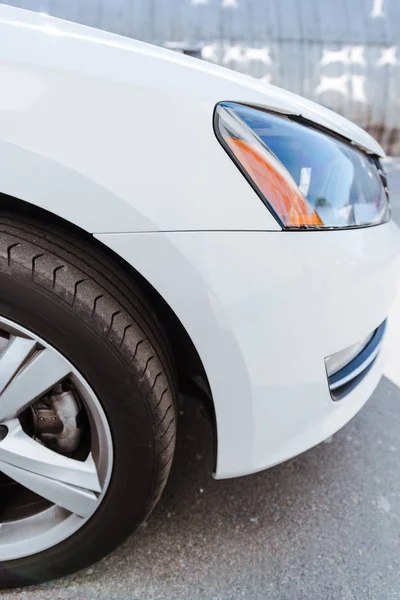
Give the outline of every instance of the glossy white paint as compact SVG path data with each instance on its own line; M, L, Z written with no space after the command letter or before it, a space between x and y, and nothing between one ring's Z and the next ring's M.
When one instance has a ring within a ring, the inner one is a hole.
M381 226L357 230L329 232L215 232L100 235L100 239L137 268L158 290L174 310L193 340L207 372L215 404L218 430L218 446L217 477L223 478L254 472L273 465L307 449L328 437L348 421L365 402L378 382L382 372L382 357L378 360L359 386L342 401L334 404L329 393L324 358L364 338L386 318L396 290L399 271L400 236L396 225L389 223Z
M335 131L376 153L383 153L382 149L367 133L348 121L324 108L290 93L229 70L143 43L31 12L0 4L0 179L3 192L46 208L92 232L195 230L279 230L276 223L215 139L211 124L215 104L222 100L233 100L263 106L282 113L299 114Z
M225 100L244 102L288 114L299 114L338 133L371 152L384 154L380 147L369 135L339 116L297 96L224 69L117 36L0 5L0 191L46 209L85 229L127 260L159 291L180 319L197 348L210 382L217 416L218 436L217 478L253 472L289 458L329 436L355 414L372 391L381 374L381 357L358 387L344 401L334 404L329 396L324 358L364 338L386 317L397 280L399 237L394 224L352 231L284 233L214 137L211 120L216 103Z

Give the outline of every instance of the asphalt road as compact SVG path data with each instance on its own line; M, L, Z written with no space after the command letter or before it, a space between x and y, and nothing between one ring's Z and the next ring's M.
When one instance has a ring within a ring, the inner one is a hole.
M235 480L215 481L211 478L212 462L212 444L210 427L196 401L187 402L182 417L180 442L171 478L162 500L145 526L112 555L93 567L74 576L40 587L0 594L1 600L50 599L148 600L152 599L197 600L383 600L400 599L400 334L400 294L393 311L388 365L379 387L364 409L341 431L330 440L289 462L259 474ZM394 216L400 224L400 163L392 162L388 165L393 193Z

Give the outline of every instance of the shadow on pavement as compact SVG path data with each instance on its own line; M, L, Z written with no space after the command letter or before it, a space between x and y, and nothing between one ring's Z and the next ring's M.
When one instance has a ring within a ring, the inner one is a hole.
M398 582L400 531L400 480L399 475L400 389L384 377L374 396L357 417L331 440L284 464L258 474L234 480L214 481L212 477L212 429L196 400L187 401L180 423L180 440L170 480L160 503L145 525L110 557L83 573L60 582L62 588L93 598L172 598L176 600L245 599L292 600L298 598L317 599L400 598Z

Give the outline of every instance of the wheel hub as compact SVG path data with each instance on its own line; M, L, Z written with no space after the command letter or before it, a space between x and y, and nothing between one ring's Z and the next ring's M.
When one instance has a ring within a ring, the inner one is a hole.
M36 335L0 316L0 494L2 501L0 508L0 562L19 558L40 552L59 543L77 531L97 510L107 489L111 475L113 456L111 435L105 414L94 392L74 366L56 350Z

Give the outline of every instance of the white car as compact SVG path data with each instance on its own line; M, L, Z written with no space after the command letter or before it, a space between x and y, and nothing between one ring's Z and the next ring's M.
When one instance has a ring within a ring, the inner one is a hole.
M379 160L385 152L366 132L325 108L274 87L204 62L111 34L0 5L0 586L7 587L53 578L84 567L109 552L136 528L157 503L170 471L176 438L178 392L196 388L214 413L215 478L235 477L268 468L312 447L347 423L365 403L381 378L386 318L395 293L399 264L399 231L390 218L386 179Z

